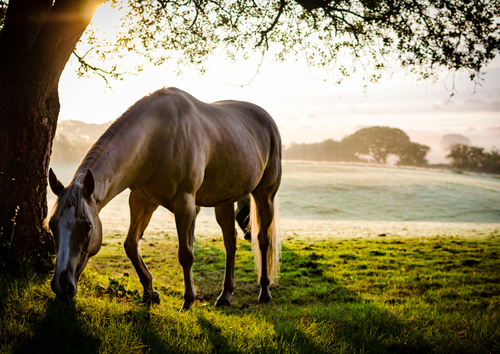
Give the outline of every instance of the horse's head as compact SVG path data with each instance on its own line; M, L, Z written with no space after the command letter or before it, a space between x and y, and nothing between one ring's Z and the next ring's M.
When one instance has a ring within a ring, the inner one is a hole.
M56 256L55 273L51 282L51 289L61 298L71 298L76 295L78 280L90 257L96 254L100 249L102 241L102 226L98 214L98 208L93 195L95 184L94 176L91 170L87 169L86 173L78 176L71 184L66 187L58 180L51 168L49 174L49 183L52 191L58 197L49 219L48 225L55 238L56 244Z

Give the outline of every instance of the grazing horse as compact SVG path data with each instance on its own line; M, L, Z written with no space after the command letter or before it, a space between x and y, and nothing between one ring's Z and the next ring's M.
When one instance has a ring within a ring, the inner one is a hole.
M102 228L98 213L111 200L126 188L130 189L130 224L124 247L127 255L133 264L144 288L143 301L150 303L160 303L159 294L153 287L153 277L140 255L138 243L155 210L161 205L174 214L178 237L178 258L183 270L185 288L182 309L191 309L196 297L192 274L194 230L197 206L214 207L216 219L221 228L226 251L225 272L222 291L216 302L217 306L230 305L230 297L234 289L234 269L236 246L235 214L234 203L251 193L251 222L252 242L258 273L260 287L259 302L271 302L269 286L277 280L280 245L275 222L277 214L275 199L281 180L281 138L276 124L267 112L254 104L238 101L223 101L207 104L176 88L163 88L138 101L113 123L90 149L77 169L69 185L65 187L50 169L49 184L57 199L48 221L48 225L56 239L56 257L55 272L50 287L61 298L71 298L76 295L78 280L90 257L98 252L102 243Z

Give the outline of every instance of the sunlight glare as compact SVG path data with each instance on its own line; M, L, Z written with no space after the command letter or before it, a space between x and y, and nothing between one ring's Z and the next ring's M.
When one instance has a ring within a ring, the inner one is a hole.
M88 20L88 18L92 18L92 17L99 5L100 4L96 1L89 1L82 4L81 3L80 13L82 17L82 19Z
M115 40L121 23L121 19L122 15L123 15L119 9L111 7L109 3L102 5L98 7L92 19L91 25L95 28L100 38L110 41Z

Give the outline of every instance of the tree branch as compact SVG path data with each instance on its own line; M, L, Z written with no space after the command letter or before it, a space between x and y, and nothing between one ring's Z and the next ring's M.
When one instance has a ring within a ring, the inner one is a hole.
M279 19L281 16L283 12L286 5L286 1L284 0L280 0L280 4L277 15L275 17L273 22L270 27L263 31L261 31L261 38L259 42L257 43L255 47L260 47L265 40L265 48L267 49L269 48L268 41L268 34L275 28L278 23Z
M85 56L91 51L96 48L91 48L82 56L78 55L75 50L72 53L77 59L79 63L85 72L91 71L101 77L105 81L107 88L112 88L108 81L106 76L111 76L115 78L122 75L126 75L126 72L115 72L116 66L110 71L108 71L90 64L85 60Z

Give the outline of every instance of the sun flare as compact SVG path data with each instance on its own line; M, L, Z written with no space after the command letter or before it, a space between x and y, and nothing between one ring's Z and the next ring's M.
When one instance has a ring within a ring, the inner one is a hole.
M124 11L117 8L113 8L110 4L103 4L96 9L92 19L91 25L94 30L100 39L111 41L115 40L120 28L121 20Z

